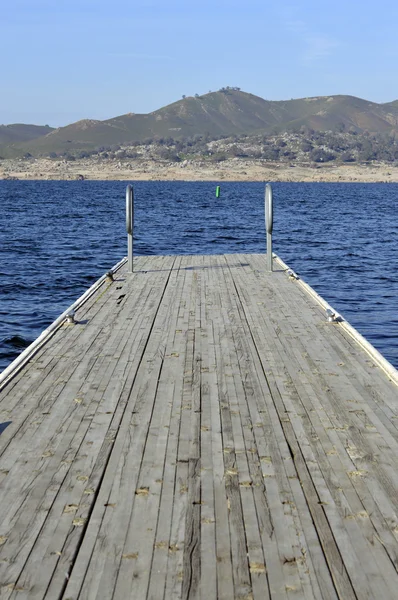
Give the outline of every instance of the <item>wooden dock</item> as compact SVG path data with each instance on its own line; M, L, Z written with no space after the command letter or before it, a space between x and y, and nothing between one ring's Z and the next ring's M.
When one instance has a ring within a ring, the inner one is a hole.
M398 389L393 368L388 375L340 323L328 322L323 308L278 260L275 273L267 273L265 255L138 257L132 276L123 267L76 312L77 324L63 324L17 374L4 384L0 394L0 598L37 600L148 599L258 600L271 599L385 600L398 598Z

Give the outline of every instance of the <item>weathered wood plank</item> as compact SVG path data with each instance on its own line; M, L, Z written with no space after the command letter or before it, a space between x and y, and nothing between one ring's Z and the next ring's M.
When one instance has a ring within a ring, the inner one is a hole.
M260 410L268 414L272 424L270 434L278 434L278 446L281 454L264 450L264 457L272 468L265 471L265 483L270 498L274 498L271 508L273 516L273 526L281 528L285 525L284 510L280 518L276 519L278 502L293 503L301 507L300 518L308 524L314 519L317 526L314 537L311 526L302 530L308 540L308 546L303 546L303 551L307 561L316 565L316 573L323 581L322 594L328 593L329 597L333 597L333 585L328 577L324 554L319 552L319 544L316 538L321 537L322 544L327 544L331 550L334 564L340 555L334 545L334 539L325 518L317 496L311 495L311 484L307 491L305 501L296 492L295 496L271 489L275 479L279 480L280 490L286 490L299 479L305 491L305 479L310 485L310 479L303 469L294 449L297 442L294 436L287 435L289 419L289 415L284 406L280 393L286 380L286 368L283 355L280 355L276 346L277 335L274 329L260 329L262 321L268 324L272 315L279 315L279 302L274 292L263 282L253 282L253 269L249 266L233 274L251 333L246 339L250 341L251 335L256 349L252 355L257 363L259 359L258 373L264 372L266 379L260 387L256 386L256 380L249 381L250 387L255 390L255 396L259 398L264 397L264 391L270 390L271 395ZM335 577L346 597L354 597L341 559L335 565ZM278 537L286 547L282 546L281 561L290 570L297 562L286 544L290 532L281 530ZM288 475L288 481L284 481L281 476L290 463L294 468ZM297 581L293 579L287 585L293 589L297 586ZM312 517L306 517L307 503ZM281 580L286 582L287 573ZM264 305L267 310L264 314ZM259 356L256 361L257 351Z
M106 565L110 579L116 582L121 560L130 563L135 552L127 550L123 552L124 542L132 509L136 498L145 496L145 489L141 493L138 483L142 457L146 444L153 413L159 374L164 358L164 340L168 333L167 325L170 319L170 303L161 303L159 299L160 304L151 327L152 334L147 340L131 385L127 391L127 400L113 448L101 482L97 500L65 592L73 596L82 588L81 593L82 597L95 597L101 585L101 578L96 574L103 573L103 566ZM170 293L174 298L175 286L166 286L164 294ZM167 275L167 280L176 275L169 268Z
M0 417L13 423L0 435L0 597L22 599L168 599L297 598L327 600L383 597L394 600L398 582L398 389L339 325L327 323L323 308L279 267L270 275L262 255L139 257L132 277L122 269L110 287L105 286L78 311L78 325L60 328L0 394Z
M70 446L71 436L75 430L68 428L72 432L65 437L64 448L69 446L67 454L64 458L58 447L56 452L49 452L49 459L45 462L49 463L44 471L40 481L41 485L32 487L32 493L35 492L37 498L37 493L40 489L45 499L49 492L53 495L59 493L55 504L51 508L53 517L46 523L44 531L47 532L51 522L55 525L60 519L59 515L61 514L65 506L75 506L74 502L67 499L69 498L71 482L69 477L65 478L69 467L72 463L72 469L71 474L74 487L79 490L83 501L83 512L87 512L87 508L91 502L87 500L91 497L86 495L83 492L87 485L86 482L88 476L85 471L81 472L81 461L77 460L73 455L73 446ZM87 390L90 393L77 397L82 401L77 403L71 402L75 412L80 411L84 417L84 411L90 411L91 396L94 398L92 402L94 409L89 419L81 420L82 427L78 427L77 432L73 442L80 451L82 458L87 457L82 464L89 462L86 466L89 472L90 470L89 465L95 461L95 452L98 452L102 445L110 447L110 445L106 438L112 437L111 431L107 433L109 424L112 419L113 410L105 410L112 406L105 406L101 409L105 399L101 400L102 396L101 387L105 377L105 382L109 379L109 375L118 364L118 361L113 361L111 370L105 368L102 378L98 378L99 385L92 386L94 391ZM64 533L66 536L71 527L74 534L68 538L69 544L73 546L70 541L72 537L77 544L82 530L80 527L74 527L71 520L81 519L86 520L86 515L73 514L73 510L69 510L66 515L61 520L61 524L65 529L65 519L70 525ZM25 543L23 553L19 552L18 557L18 562L12 561L13 566L12 571L16 573L25 553L29 551L29 544ZM61 466L60 473L61 477L59 485L63 484L65 491L68 491L62 500L62 490L58 489L54 474L59 469L58 464L61 459ZM65 577L65 572L68 568L68 563L65 567L67 553L64 548L61 559L57 559L59 563L63 563L62 574L62 585ZM92 431L93 435L89 433L85 443L92 445L89 453L87 446L82 443L82 434L83 438L91 421L95 427ZM112 383L112 390L111 395L114 399L112 403L115 404L115 392L120 388L118 379ZM21 513L20 519L27 519L31 518L31 511L25 509ZM42 546L45 539L52 539L52 536L47 534L40 538L40 543ZM48 492L46 492L45 478L52 481ZM34 578L38 573L33 563L30 568ZM12 534L7 542L12 540L14 534L19 530L14 526L12 530ZM41 522L36 520L31 523L37 529ZM13 546L8 542L6 549L8 554ZM42 509L39 513L41 520L46 516ZM58 541L57 551L64 544ZM123 336L119 336L119 342L123 340ZM46 578L52 573L49 571L45 576ZM81 381L77 380L77 384L81 385ZM40 501L40 495L35 502ZM34 534L32 534L32 543L34 540ZM99 465L104 464L100 459ZM72 551L72 559L74 556L74 551ZM145 332L143 332L146 344ZM40 598L40 590L37 590ZM35 505L31 504L34 510ZM34 454L31 459L34 460ZM74 395L71 396L73 401ZM30 556L34 557L35 553ZM50 559L54 562L54 558ZM54 467L57 470L53 471ZM98 414L99 418L95 416ZM100 472L102 470L100 465ZM76 478L78 483L75 482Z
M249 427L245 427L246 435L249 439L253 436L250 446L255 451L251 453L251 467L261 451L262 457L268 468L264 474L266 483L266 493L269 498L270 506L259 503L258 513L262 521L268 520L267 532L271 534L263 550L267 559L269 555L268 575L271 591L277 591L280 595L286 590L286 594L294 593L296 597L301 594L309 593L309 597L314 597L312 587L307 574L308 566L301 568L305 557L305 543L298 545L299 527L295 537L291 537L291 532L297 529L294 522L295 500L290 488L290 480L282 476L286 466L286 459L290 458L288 447L282 448L285 463L274 453L278 446L269 443L269 438L275 434L275 425L271 429L268 419L268 413L273 403L272 397L268 396L269 402L259 405L259 401L268 387L266 381L261 381L263 375L255 347L250 347L250 332L245 321L244 313L240 310L239 325L234 330L236 342L240 347L241 358L240 362L241 374L236 379L238 385L242 385L244 394L246 398L249 417ZM281 488L277 494L280 504L280 516L278 516L278 507L273 496L272 479L275 475L279 479ZM285 523L287 527L285 532L280 531L280 525ZM278 553L279 546L280 562L275 564L275 557ZM276 542L278 544L273 553L268 552ZM231 279L229 290L235 285ZM260 368L257 372L253 369L257 364ZM235 269L231 269L231 274L235 274ZM237 314L239 314L239 305L237 305ZM290 478L297 476L290 473ZM242 404L241 411L246 409ZM260 439L266 434L265 440ZM291 545L287 544L290 537ZM292 520L289 525L289 515ZM280 575L278 580L278 566ZM235 296L231 295L232 301ZM285 441L282 435L281 440Z
M214 361L211 355L210 348L212 331L210 331L211 325L206 308L207 295L209 283L208 269L203 269L200 291L200 329L197 329L197 341L200 345L201 362L200 377L201 422L200 433L200 449L199 453L201 458L201 504L200 557L201 571L200 590L202 598L212 598L217 597L217 571L214 567L217 562L215 504L213 454L215 449L213 443L213 436L218 433L212 429L218 425L212 421L211 406L218 403Z
M346 424L351 421L356 427L350 427L350 437L354 437L355 443L344 441L346 448L351 448L361 456L376 456L377 448L371 446L368 442L377 435L376 426L383 427L370 411L369 422L365 416L364 425L358 422L362 415L368 414L369 407L363 401L363 396L357 395L356 391L352 386L352 378L349 379L335 367L344 367L345 364L336 362L326 340L322 340L321 344L317 343L316 334L309 339L308 334L311 327L309 322L306 327L300 331L300 341L303 347L301 352L295 351L296 358L300 364L302 371L301 380L305 380L308 368L306 363L313 354L312 366L317 362L319 371L314 369L307 375L310 379L312 387L317 388L317 382L326 378L326 388L328 395L318 387L315 398L330 401L325 408L329 417L335 415L335 428L331 422L326 427L325 435L321 434L323 429L318 427L317 432L321 440L326 440L332 430L340 430L337 435L344 436ZM339 467L340 474L340 481L334 485L328 478L329 469L325 466L324 470L332 494L335 489L344 489L343 499L336 497L345 519L351 520L354 515L363 515L359 522L365 539L369 540L370 560L367 566L367 573L372 574L373 565L378 565L377 579L379 571L384 573L386 583L389 587L394 574L387 575L391 567L390 559L394 560L395 556L389 551L391 557L387 557L378 539L374 540L375 530L371 525L373 511L367 513L358 496L354 494L352 488L356 489L360 471L368 474L364 480L370 484L370 489L374 488L377 483L371 475L371 471L378 479L382 474L383 464L377 468L372 460L366 464L362 463L362 470L356 470L355 464ZM337 453L329 445L328 462L333 464L336 473L336 465L340 463L342 457L352 458L352 451L348 457L341 444L341 452ZM338 401L347 396L357 403L357 407L365 410L347 410L344 402ZM313 422L316 410L311 408L308 414L309 420ZM376 521L375 528L384 537L383 527L380 531L380 521ZM308 434L308 438L315 446L317 438ZM387 432L383 431L383 436L390 440L394 446L395 440L391 440ZM344 421L340 425L336 423L337 415ZM390 477L394 477L394 469L388 468ZM323 454L318 454L318 461L321 465ZM348 475L357 472L358 476L348 478ZM337 372L332 377L328 372L332 370ZM389 494L390 498L395 495L391 489ZM285 321L289 321L289 315L285 314ZM346 523L351 530L353 523ZM383 484L391 488L391 482ZM335 327L333 332L329 331L328 338L334 333ZM382 492L379 487L379 499ZM389 593L393 592L392 585ZM305 361L303 356L308 357ZM306 397L301 394L302 399Z
M291 366L300 356L300 352L294 356L294 344L292 342L293 338L288 336L285 325L288 319L288 315L283 313L283 309L282 307L281 314L282 312L281 319L277 319L278 326L283 334L284 335L279 334L277 329L274 330L273 338L279 341L282 338L284 345L284 353L287 354L285 362L286 365L290 366L291 371ZM303 379L305 382L305 377L301 368L300 371L294 373L293 378L296 384L297 381L299 386ZM301 306L299 306L296 314L292 314L292 319L298 320L301 316L303 311ZM379 559L383 561L388 573L389 569L389 561L385 561L384 557L379 553ZM307 445L311 445L311 436L308 434L306 438L303 435L298 437L302 440L300 443L302 446L304 439L310 440L309 444ZM312 465L316 465L316 461L312 461L310 457L307 457L308 461L307 464ZM303 331L298 331L298 338L299 344L303 335ZM284 301L280 296L279 301L280 306L283 307ZM292 418L292 410L289 410L289 420L293 419ZM267 337L271 337L273 333L268 331ZM307 347L311 347L311 342L312 341L308 340ZM370 559L369 566L372 567L372 559ZM296 307L296 305L291 305L290 310ZM346 478L347 474L344 470L343 474ZM356 543L356 546L359 551L360 546ZM289 331L293 331L293 324ZM372 548L369 555L372 556ZM361 585L360 581L357 581L358 585ZM306 394L309 389L307 385ZM340 392L340 397L345 397L341 394ZM300 422L296 420L296 425ZM295 328L300 329L299 325ZM300 367L303 367L302 361ZM342 543L342 547L344 547L344 543ZM386 581L388 581L388 577L386 577ZM303 394L300 395L304 398ZM359 565L357 562L357 568ZM291 347L293 350L290 351ZM323 369L322 373L325 371ZM325 508L326 511L329 510ZM253 306L250 308L253 309ZM274 313L271 314L274 316ZM266 322L269 324L269 321ZM289 340L287 343L287 339ZM362 558L361 561L363 563ZM304 347L303 350L304 353Z

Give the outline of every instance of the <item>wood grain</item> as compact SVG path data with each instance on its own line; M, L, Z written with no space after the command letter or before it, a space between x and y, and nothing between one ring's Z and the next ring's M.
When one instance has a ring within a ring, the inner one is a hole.
M307 600L396 599L398 582L398 388L338 323L327 323L323 309L275 260L275 272L267 272L265 255L137 257L134 275L121 268L113 283L102 287L77 313L78 325L62 326L0 393L0 419L11 423L0 435L0 599L63 600L170 600L250 600L303 598Z

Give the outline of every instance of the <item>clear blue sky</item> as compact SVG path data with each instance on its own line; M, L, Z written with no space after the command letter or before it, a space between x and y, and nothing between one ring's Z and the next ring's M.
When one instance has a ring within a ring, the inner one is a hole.
M278 100L319 95L350 94L378 102L387 102L398 98L398 3L388 0L367 3L362 0L306 0L287 2L280 0L100 0L0 0L0 124L20 122L61 126L83 118L105 119L129 112L143 113L153 111L186 95L201 94L227 85L236 86L267 99Z

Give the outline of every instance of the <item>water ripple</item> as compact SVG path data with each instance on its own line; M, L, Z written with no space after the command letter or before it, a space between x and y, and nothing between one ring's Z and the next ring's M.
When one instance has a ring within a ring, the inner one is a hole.
M0 369L5 367L62 312L98 278L126 254L125 211L125 182L34 182L0 181L1 218L0 235ZM274 188L275 215L274 224L274 250L384 354L398 368L398 328L396 300L398 296L398 220L396 214L398 184L317 184L275 183ZM140 255L163 254L265 252L264 215L264 183L222 183L220 199L215 198L216 182L135 182L135 251Z

